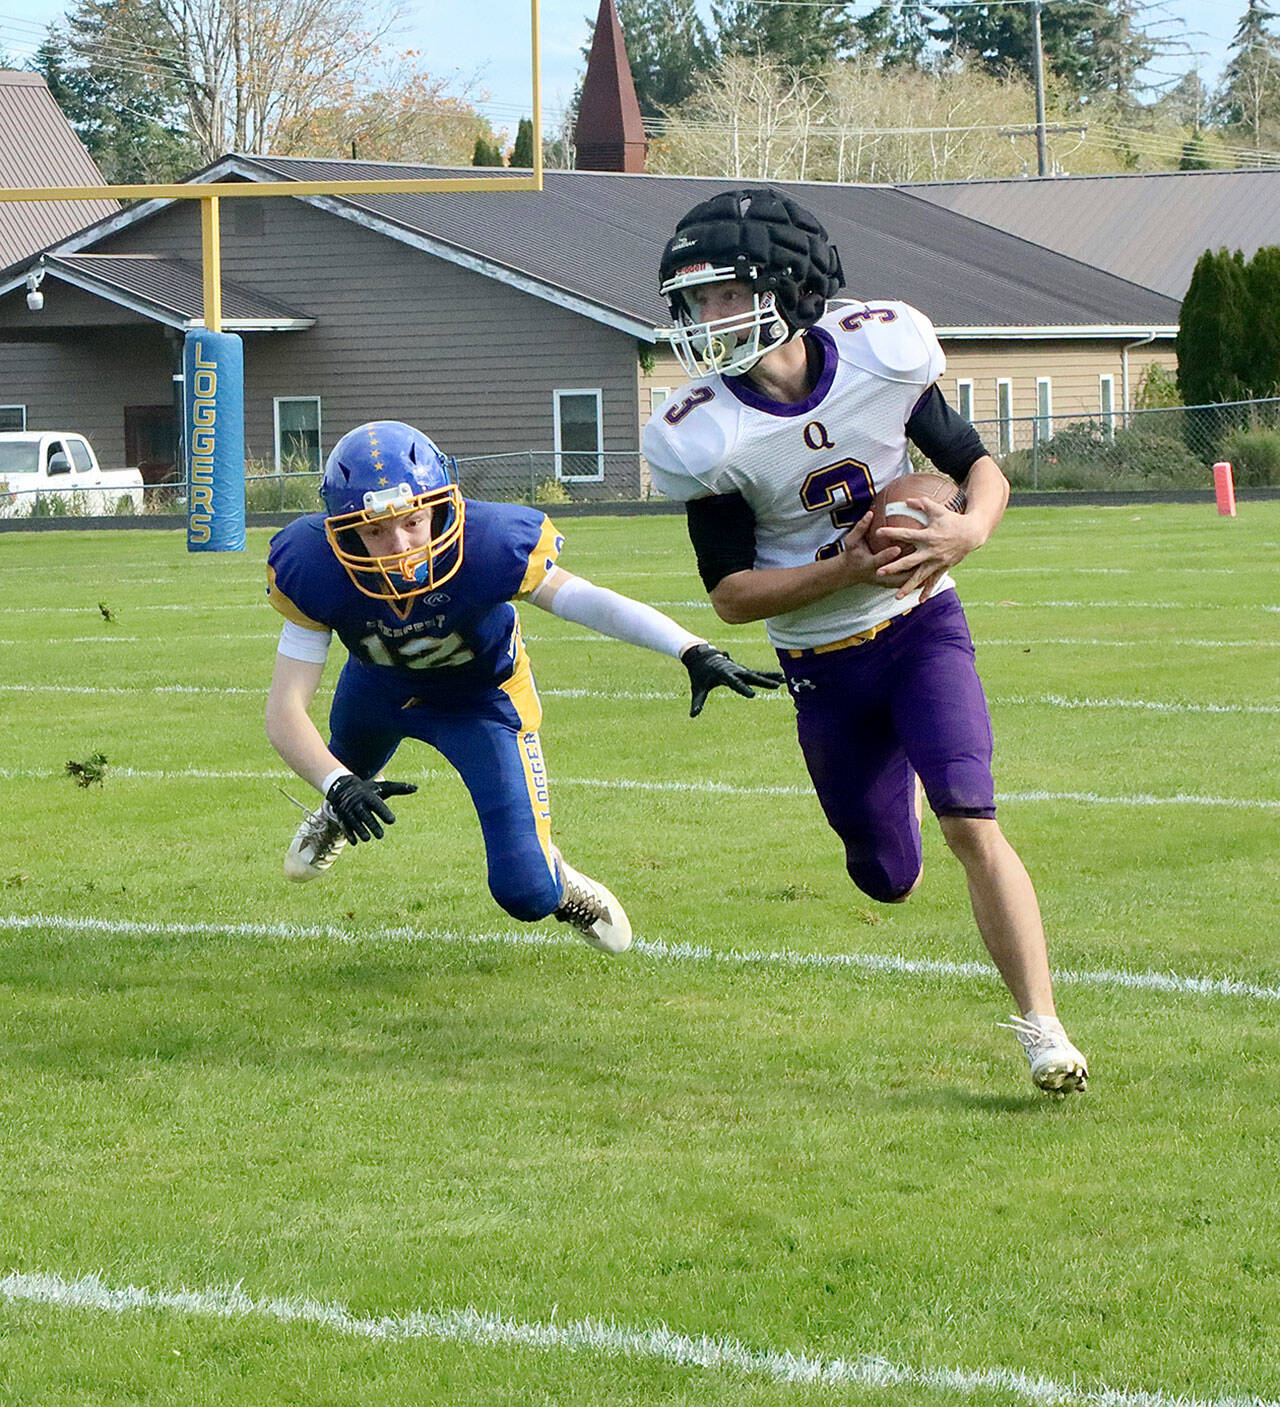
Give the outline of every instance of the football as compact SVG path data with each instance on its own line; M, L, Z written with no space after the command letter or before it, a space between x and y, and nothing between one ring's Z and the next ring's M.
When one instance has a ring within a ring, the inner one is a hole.
M921 510L910 507L905 499L933 499L951 511L964 512L966 504L965 492L953 479L940 473L920 472L906 474L888 484L875 495L870 504L873 517L868 529L867 540L872 550L878 552L892 545L904 546L879 537L879 529L888 526L912 527L925 525L929 520Z

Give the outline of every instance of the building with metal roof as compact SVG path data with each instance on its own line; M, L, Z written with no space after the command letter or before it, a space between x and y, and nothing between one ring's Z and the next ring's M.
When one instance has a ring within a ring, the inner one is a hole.
M657 257L678 217L727 181L581 171L546 173L544 190L223 199L222 248L225 324L244 335L246 436L251 458L271 465L301 446L314 461L350 426L373 417L419 423L456 456L543 451L577 496L633 496L643 488L636 453L642 420L684 378L654 335L669 317L656 285ZM894 187L779 184L820 216L842 253L853 297L906 299L934 319L951 362L943 389L974 419L1122 409L1141 365L1171 356L1179 305L1164 294ZM0 274L0 406L22 404L29 423L71 426L90 434L107 463L130 462L143 423L151 442L173 432L173 388L181 331L194 318L201 245L199 213L193 201L149 200L109 214L47 250L44 307L32 312L21 296L27 265ZM201 183L451 175L433 168L231 155L191 178Z
M1197 260L1208 249L1240 250L1249 258L1262 246L1280 245L1280 169L1260 169L1087 176L1039 177L905 185L897 188L913 196L1179 300L1184 296Z
M0 70L0 186L18 190L49 186L93 186L106 184L87 152L53 98L43 78L34 73ZM115 200L107 198L100 200L0 203L0 270L15 263L120 208Z

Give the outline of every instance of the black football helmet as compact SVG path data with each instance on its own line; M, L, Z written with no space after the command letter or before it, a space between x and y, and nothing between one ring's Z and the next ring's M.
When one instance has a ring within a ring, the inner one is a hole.
M670 307L674 324L657 335L669 343L689 375L711 373L742 374L768 352L814 324L845 281L839 255L817 217L771 187L727 190L696 206L681 219L662 253L659 272L660 288ZM702 321L695 301L686 298L687 290L700 285L734 280L749 286L754 294L752 310L712 321Z

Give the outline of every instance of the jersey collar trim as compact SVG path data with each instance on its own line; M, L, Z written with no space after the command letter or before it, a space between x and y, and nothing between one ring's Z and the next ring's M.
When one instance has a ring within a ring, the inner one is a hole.
M833 383L838 363L838 356L833 338L825 329L813 325L804 335L815 338L822 348L824 364L813 390L803 402L793 403L779 402L765 396L756 389L746 376L723 377L724 386L743 404L752 409L774 416L788 418L810 414L824 399Z

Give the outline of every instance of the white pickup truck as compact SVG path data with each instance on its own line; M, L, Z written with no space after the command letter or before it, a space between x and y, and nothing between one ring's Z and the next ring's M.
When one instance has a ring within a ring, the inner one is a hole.
M138 468L102 471L92 446L83 435L58 431L0 432L0 517L26 517L35 511L41 514L101 515L127 511L141 513L143 505L143 478ZM127 498L129 510L121 505Z

